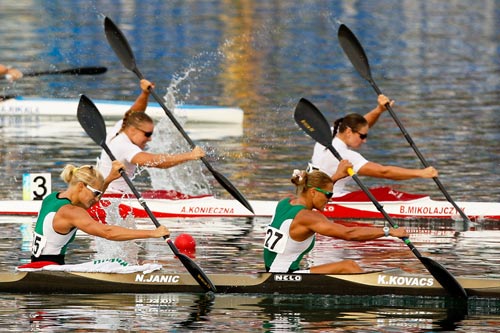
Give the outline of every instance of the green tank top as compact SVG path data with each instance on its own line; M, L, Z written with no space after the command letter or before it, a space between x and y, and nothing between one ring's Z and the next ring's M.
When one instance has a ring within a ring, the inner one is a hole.
M302 205L294 205L290 204L290 199L286 198L279 202L272 220L266 231L264 247L264 260L266 271L271 271L290 272L300 269L300 262L305 254L307 254L314 247L315 239L314 235L301 242L294 241L290 238L289 231L291 223L295 217L301 211L306 207Z
M53 192L44 199L38 216L34 231L32 246L32 255L38 257L41 255L65 255L68 244L74 240L76 233L76 227L67 234L63 235L56 232L53 228L53 219L57 211L62 207L71 203L70 199L58 197L59 192Z

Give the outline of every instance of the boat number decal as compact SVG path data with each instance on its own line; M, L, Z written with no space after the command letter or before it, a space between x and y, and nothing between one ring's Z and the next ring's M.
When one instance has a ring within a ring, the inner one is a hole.
M44 248L47 241L46 237L35 232L33 232L33 236L32 245L31 247L32 255L38 258L42 252L43 248Z
M302 276L301 275L289 274L275 274L274 276L274 280L277 281L284 281L295 282L299 282L302 280Z
M381 285L407 286L411 286L424 287L426 286L430 287L434 285L434 278L430 277L429 278L425 277L398 276L384 275L380 274L378 277L378 284Z
M266 232L266 236L264 246L267 249L272 252L278 253L282 253L285 251L286 243L287 238L283 236L285 236L281 231L271 226L267 226Z
M145 274L136 274L135 281L135 282L150 283L179 283L180 279L180 275L172 275L156 274L152 274L148 276Z

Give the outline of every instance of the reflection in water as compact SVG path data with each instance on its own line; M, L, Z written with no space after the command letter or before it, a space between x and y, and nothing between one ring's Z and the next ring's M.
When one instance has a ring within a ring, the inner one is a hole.
M208 316L211 312L215 297L212 292L207 292L209 293L199 295L192 306L190 306L191 309L189 317L184 321L183 321L178 324L184 328L189 329L201 329L205 326L202 322L207 322L212 320Z
M500 304L487 301L471 300L468 305L451 299L411 297L345 297L304 295L300 296L268 295L216 295L210 293L193 295L182 294L120 295L68 295L59 298L37 295L22 295L0 296L0 300L4 313L18 318L16 330L49 331L64 327L65 330L77 329L84 332L94 332L104 327L108 330L168 330L185 329L189 330L218 331L228 327L228 320L234 323L231 327L239 327L244 331L280 331L311 330L322 331L335 328L340 329L361 330L366 329L415 331L453 331L466 316L470 320L492 320L500 314ZM0 324L0 329L6 330L10 327ZM83 324L85 328L78 328Z
M449 330L462 320L468 312L467 304L445 299L434 299L414 297L339 297L323 296L325 297L309 296L298 297L276 296L268 298L261 298L258 304L265 312L270 314L271 318L264 326L271 330L291 330L295 327L299 327L304 330L324 330L332 327L341 328L359 329L363 327L374 327L381 330L384 326L398 327L403 328L408 326L406 322L410 319L418 323L412 328L427 329Z

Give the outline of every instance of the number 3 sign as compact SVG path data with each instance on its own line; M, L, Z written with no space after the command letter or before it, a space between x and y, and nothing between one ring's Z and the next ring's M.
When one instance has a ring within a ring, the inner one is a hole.
M34 174L23 174L23 200L43 200L47 195L51 193L51 173L36 173Z

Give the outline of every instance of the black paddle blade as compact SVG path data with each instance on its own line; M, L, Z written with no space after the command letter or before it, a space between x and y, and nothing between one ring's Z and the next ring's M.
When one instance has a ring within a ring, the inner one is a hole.
M81 95L77 111L77 116L78 120L82 127L91 139L100 146L102 146L105 144L106 136L106 129L104 120L102 116L93 102L89 98L84 95Z
M178 258L188 271L199 284L205 291L209 291L216 292L216 288L215 286L208 277L198 265L190 258L186 255L180 252L176 246L172 242L170 239L165 240L169 246L174 254Z
M122 63L128 70L132 71L136 71L136 63L134 55L132 50L126 38L118 27L114 23L109 17L105 17L104 24L105 34L108 42Z
M179 259L197 282L205 291L209 291L216 292L217 290L215 286L212 282L199 266L192 260L187 256L181 253L177 254Z
M311 102L304 98L301 98L296 107L294 115L294 118L297 124L310 136L316 141L326 147L330 146L332 141L332 133L331 128L328 122L321 112Z
M467 294L463 287L459 283L442 265L431 259L426 257L419 257L419 259L431 274L443 287L451 296L462 298L467 298Z
M338 28L338 39L341 46L347 56L352 64L356 69L361 76L367 80L371 82L371 73L369 63L366 55L364 50L362 46L356 37L348 27L343 24Z

